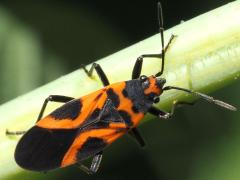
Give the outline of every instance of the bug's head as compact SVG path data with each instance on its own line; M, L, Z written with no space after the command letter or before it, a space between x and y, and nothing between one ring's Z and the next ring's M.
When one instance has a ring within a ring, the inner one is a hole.
M143 74L140 78L141 84L142 82L142 87L144 90L144 94L149 97L149 99L153 100L155 104L156 103L159 101L159 97L162 93L163 91L162 89L166 81L164 78L158 78L154 76L150 76L148 77L144 75Z

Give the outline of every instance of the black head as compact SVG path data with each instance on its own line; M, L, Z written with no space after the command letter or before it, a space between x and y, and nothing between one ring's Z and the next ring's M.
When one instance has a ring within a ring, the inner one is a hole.
M154 76L150 76L148 77L143 75L143 76L140 77L140 80L142 84L142 88L144 89L144 93L145 95L154 94L157 96L160 96L162 94L163 90L162 90L164 85L166 82L167 81L163 78L159 78Z
M126 81L126 86L124 89L124 96L131 100L133 104L133 108L135 112L141 112L146 113L152 105L153 103L157 103L159 101L159 97L163 91L163 87L166 81L162 78L158 78L154 76L150 76L148 77L144 75L143 75L138 79L137 79Z

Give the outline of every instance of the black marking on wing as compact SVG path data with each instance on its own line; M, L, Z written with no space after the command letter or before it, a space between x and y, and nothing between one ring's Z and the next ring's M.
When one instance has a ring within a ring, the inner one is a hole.
M122 90L122 93L124 97L128 97L128 93L125 88Z
M36 126L34 126L22 137L17 145L15 152L15 159L18 165L25 169L36 171L48 171L60 167L63 158L65 154L70 147L74 140L77 134L78 129L56 129L52 130L43 128Z
M114 105L112 101L112 100L109 99L105 102L107 103L104 108L103 110L102 108L102 115L101 117L102 121L109 123L122 123L124 122L118 111Z
M50 116L57 120L65 119L69 119L73 120L77 118L79 115L81 111L82 105L81 101L80 99L77 99L73 100L69 102L58 108L50 114Z
M91 122L90 118L91 119L95 119L98 118L101 111L101 109L100 108L96 108L92 113L90 117L89 116L89 121ZM87 119L86 122L88 121Z
M97 108L92 112L91 116L88 117L84 123L85 124L82 124L80 128L82 128L82 130L96 129L99 128L105 128L109 126L109 123L103 122L99 120L98 119L99 115L101 111L101 109Z
M139 113L140 112L138 108L134 105L133 104L132 108L131 108L134 113Z
M115 92L114 91L112 88L109 88L107 91L108 100L109 98L117 109L118 105L119 107L120 101L118 94Z
M133 125L133 123L131 117L128 112L127 112L123 110L119 110L118 112L124 121L127 125L129 127Z
M81 161L92 155L95 155L96 154L105 148L108 144L103 139L95 137L89 137L86 141L81 147L78 151L77 156L77 160L80 161Z
M102 109L96 108L91 115L84 123L82 126L84 130L103 128L104 128L108 127L110 123L124 123L124 120L118 112L111 100L108 99L105 103L104 107Z
M94 100L95 102L99 100L103 93L102 91L101 93L100 93L96 96ZM105 91L105 89L102 90Z

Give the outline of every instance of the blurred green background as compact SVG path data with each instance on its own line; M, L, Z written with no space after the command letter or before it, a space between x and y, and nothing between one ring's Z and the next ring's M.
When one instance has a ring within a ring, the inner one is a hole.
M3 103L57 78L78 68L81 63L87 64L108 55L157 33L158 29L156 11L156 1L152 0L138 1L79 1L75 0L49 1L43 0L38 2L21 0L22 1L0 1L0 103ZM96 175L88 176L76 167L70 167L53 171L46 174L34 173L25 171L8 179L46 179L50 180L79 179L102 179L106 180L115 179L128 179L195 180L209 179L214 180L240 180L240 131L239 112L230 112L200 101L193 107L180 108L170 121L153 120L143 124L140 128L147 142L147 148L140 149L136 143L126 136L115 143L104 152L104 158L99 171ZM166 29L178 24L182 20L186 20L230 2L226 0L201 0L190 1L162 0L164 15L164 22ZM238 81L212 95L240 107L239 96L240 85Z

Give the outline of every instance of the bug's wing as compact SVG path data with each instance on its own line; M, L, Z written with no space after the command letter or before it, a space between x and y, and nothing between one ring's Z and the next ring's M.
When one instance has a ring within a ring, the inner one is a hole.
M36 171L48 171L56 168L61 167L61 162L65 154L73 142L77 134L78 129L46 129L38 126L34 126L25 134L23 136L18 143L15 152L15 160L19 166L25 169Z
M110 100L110 103L106 103L106 106L99 113L98 120L94 119L92 119L92 124L85 127L79 130L79 134L75 139L65 156L62 162L62 166L67 166L83 160L91 156L92 156L101 151L119 137L123 135L128 130L126 125L122 118L115 107L113 105Z
M37 124L28 131L23 136L20 140L16 148L15 153L15 160L22 168L35 171L48 171L57 168L73 164L80 160L84 159L102 150L109 144L118 137L123 134L122 128L126 125L118 121L116 122L112 121L120 118L117 111L111 102L106 108L104 112L99 111L102 115L99 121L96 121L96 116L88 115L88 122L95 122L88 125L87 127L86 125L75 128L56 128L56 126L57 120L53 121L50 127L55 127L51 128L42 127ZM103 102L99 101L96 102L94 107ZM67 109L63 107L62 111L67 111ZM64 121L63 119L58 121ZM103 119L101 118L106 117Z
M62 161L66 153L69 149L79 133L79 124L83 124L88 116L90 116L95 106L99 105L99 103L102 97L103 93L100 91L91 94L80 99L75 99L65 104L54 111L49 115L37 122L37 124L29 130L22 137L18 143L15 152L15 159L17 163L21 167L29 170L40 171L46 171L57 168L61 167Z

